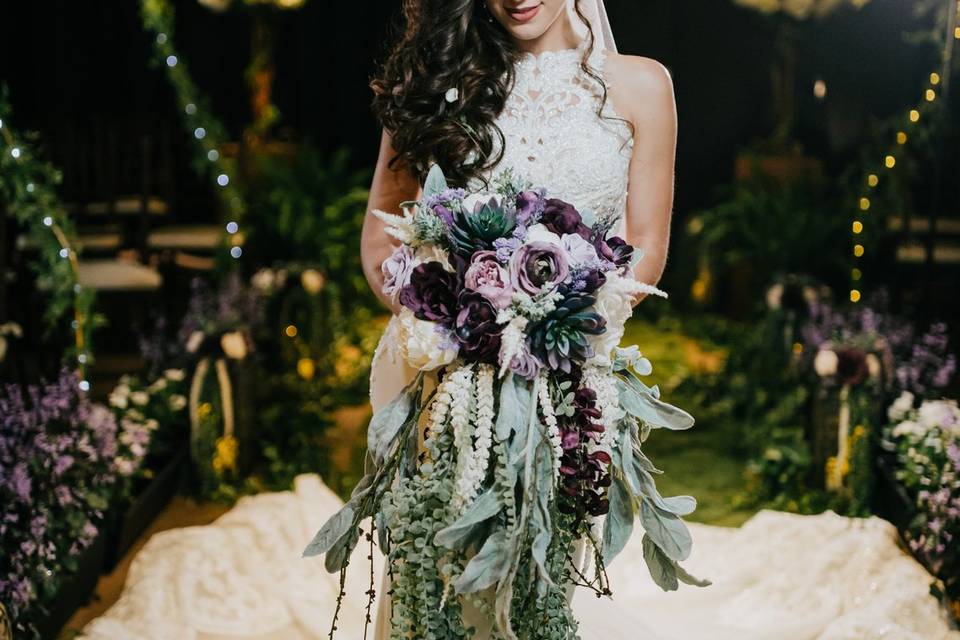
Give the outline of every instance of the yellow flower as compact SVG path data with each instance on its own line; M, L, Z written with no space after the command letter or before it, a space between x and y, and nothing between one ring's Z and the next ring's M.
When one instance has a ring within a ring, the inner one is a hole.
M238 445L237 440L232 436L224 436L217 439L215 453L213 457L212 464L214 471L219 475L223 475L225 471L236 472Z

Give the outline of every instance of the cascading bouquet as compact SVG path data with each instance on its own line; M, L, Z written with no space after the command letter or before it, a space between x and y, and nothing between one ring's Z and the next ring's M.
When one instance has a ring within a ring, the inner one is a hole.
M644 530L643 551L653 579L665 590L677 589L678 581L704 586L677 565L690 554L692 539L681 517L695 510L693 497L663 498L656 489L652 475L660 473L640 448L652 428L687 429L695 422L689 414L659 400L659 390L640 381L652 368L636 347L618 348L636 295L665 293L633 279L633 268L641 253L610 233L611 223L520 182L508 171L495 180L491 192L474 193L448 188L440 169L431 168L420 201L403 203L402 217L375 211L401 245L384 264L384 292L402 304L393 337L397 351L420 374L390 403L375 413L369 426L366 471L347 504L322 527L304 553L308 556L324 554L327 569L344 577L349 558L363 533L372 548L375 538L388 556L392 587L392 638L458 638L472 635L461 617L465 602L491 619L497 638L575 638L577 624L566 601L567 584L579 584L609 595L605 566L625 547L638 513ZM360 522L372 517L371 531L362 532Z

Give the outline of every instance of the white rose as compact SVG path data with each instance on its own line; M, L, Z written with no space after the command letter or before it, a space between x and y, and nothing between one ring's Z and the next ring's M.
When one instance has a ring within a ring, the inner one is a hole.
M307 269L301 273L301 284L306 291L311 295L316 295L321 291L325 283L325 278L322 273L314 269Z
M222 335L221 340L221 347L224 353L230 358L240 360L246 357L247 353L247 347L245 338L241 332L230 332Z
M906 435L913 435L922 436L925 431L919 424L913 421L904 421L899 424L893 429L892 434L896 437L902 437Z
M186 372L182 369L168 369L163 372L164 377L171 381L178 382L184 380L186 376Z
M612 356L615 350L619 345L624 333L626 321L632 316L633 310L632 302L634 297L635 285L632 278L627 278L614 273L607 274L607 280L597 293L597 299L594 310L606 320L606 331L597 336L588 336L588 341L594 351L594 356L587 360L587 365L604 366L610 366L612 362Z
M537 242L543 242L563 247L562 237L551 231L544 225L538 223L528 228L526 237L524 243Z
M149 394L143 391L137 391L130 394L130 400L135 404L142 406L146 405L149 401Z
M927 430L936 427L944 428L953 424L955 417L956 401L938 400L936 401L924 401L919 408L917 418L920 424Z
M887 412L888 417L891 422L898 422L904 419L913 408L914 400L914 395L908 391L903 391L899 397L892 403Z
M189 337L186 344L186 350L190 353L196 353L200 347L204 339L204 334L200 331L194 331Z
M109 404L114 407L120 409L126 409L128 405L128 398L127 394L123 393L119 393L115 390L109 395Z
M836 375L839 363L839 359L836 353L829 349L821 349L817 354L814 360L814 368L817 374L821 377L828 377Z
M462 202L462 207L465 212L473 212L480 203L486 204L493 200L495 206L499 206L501 199L500 195L492 193L478 193L467 196Z
M398 338L400 353L410 366L422 370L432 370L450 363L457 357L458 347L452 334L436 323L417 319L409 309L403 308L398 317Z

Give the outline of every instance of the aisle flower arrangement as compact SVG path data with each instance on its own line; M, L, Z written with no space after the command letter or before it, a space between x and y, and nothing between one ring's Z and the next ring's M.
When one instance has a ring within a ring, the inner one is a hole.
M0 559L0 597L13 621L17 638L37 636L36 626L55 599L59 585L76 569L78 557L95 539L116 482L119 467L123 462L116 418L106 407L92 403L79 391L75 374L65 370L56 381L40 386L21 387L10 385L0 391L0 545L5 550Z
M897 462L896 477L914 503L915 514L905 533L910 548L940 582L933 587L935 592L960 605L960 487L960 410L955 400L923 400L917 408L915 395L905 391L888 408L890 423L885 432L884 447L895 453Z
M692 540L681 518L695 509L693 497L663 498L656 490L652 474L659 473L640 448L652 428L688 429L693 417L659 399L659 390L640 381L652 368L636 347L618 348L636 296L664 293L633 278L633 267L642 255L611 231L612 224L504 173L493 183L494 191L478 193L449 188L436 166L428 176L421 201L404 203L402 217L376 212L401 245L383 265L384 292L403 306L385 341L419 374L391 403L376 412L368 430L368 470L345 507L324 525L304 554L326 554L326 569L343 574L361 534L360 521L374 517L368 543L376 538L391 560L394 637L467 637L460 612L466 604L486 614L503 637L558 637L574 637L578 626L566 602L566 584L578 584L609 595L605 566L625 547L638 514L644 526L644 555L653 578L663 589L677 589L678 582L705 585L678 565L690 555ZM578 539L586 546L590 568L575 559Z

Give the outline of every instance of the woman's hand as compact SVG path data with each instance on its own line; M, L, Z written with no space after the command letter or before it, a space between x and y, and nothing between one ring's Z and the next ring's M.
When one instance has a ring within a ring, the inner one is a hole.
M364 274L371 288L384 305L396 314L400 306L383 293L383 276L381 265L393 252L395 245L385 231L385 224L370 212L377 209L392 213L399 213L401 202L418 199L419 185L416 179L406 168L398 163L390 168L390 162L396 155L393 149L390 134L384 129L381 140L379 155L372 182L361 238L361 259Z
M635 268L635 276L640 281L654 286L659 282L666 264L673 205L677 132L677 116L672 80L666 68L657 61L642 57L608 54L607 73L612 81L610 96L618 113L632 123L634 128L634 144L629 168L628 189L625 217L627 242L644 252L644 257ZM639 296L637 303L645 296Z

